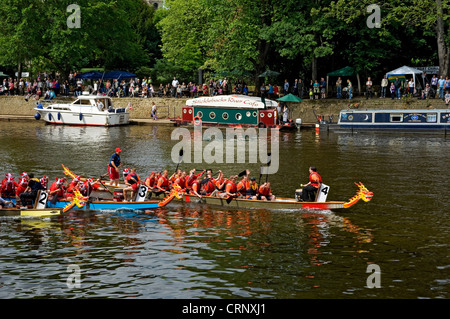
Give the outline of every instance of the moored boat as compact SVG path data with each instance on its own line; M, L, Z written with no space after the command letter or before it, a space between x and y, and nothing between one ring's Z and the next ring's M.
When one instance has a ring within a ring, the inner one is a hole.
M129 124L129 114L125 108L113 108L112 99L107 96L85 95L80 95L74 102L63 104L59 103L55 104L51 104L44 107L41 103L34 108L37 112L35 116L37 120L41 119L48 123L53 124L79 125L108 126L126 125Z
M293 131L297 130L297 124L293 121L283 124L278 124L278 119L277 102L269 99L262 99L258 97L243 95L220 95L216 96L206 96L187 100L182 110L182 119L173 120L179 125L196 125L234 127L250 127L273 128L283 131Z
M335 131L399 131L422 132L447 132L450 128L450 109L413 109L399 110L389 109L367 110L351 110L342 110L340 113L338 123L334 124L324 123L320 125L320 129Z

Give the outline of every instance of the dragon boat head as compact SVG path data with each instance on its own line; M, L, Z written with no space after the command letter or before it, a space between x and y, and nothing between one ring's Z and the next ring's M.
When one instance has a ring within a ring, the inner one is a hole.
M359 188L355 196L354 196L345 203L344 204L344 208L348 208L352 206L358 202L359 200L363 200L364 202L368 202L372 200L373 196L373 192L369 191L360 181L359 183L355 183L358 187Z
M364 202L368 202L372 200L373 196L373 192L369 191L360 181L359 184L357 183L354 184L357 185L359 189L357 193L357 194Z

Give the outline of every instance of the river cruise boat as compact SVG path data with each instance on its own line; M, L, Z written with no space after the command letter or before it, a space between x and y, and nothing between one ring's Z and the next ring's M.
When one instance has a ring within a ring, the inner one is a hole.
M215 126L254 127L277 128L281 131L286 131L297 130L297 124L291 120L284 124L278 123L278 119L277 102L269 99L262 101L260 97L249 96L245 95L217 95L219 96L210 96L196 98L187 100L185 105L182 109L182 118L176 122L180 125L198 125Z
M401 110L386 109L382 110L342 110L340 113L338 123L334 124L325 123L320 125L320 128L329 130L360 131L366 130L399 131L428 132L438 131L439 132L447 132L450 128L450 109L411 109Z
M34 115L37 120L41 119L48 123L53 124L79 125L104 126L110 126L125 125L129 124L129 114L126 108L114 108L111 98L106 96L86 95L80 95L75 101L69 104L63 104L61 103L44 106L40 104L34 109L38 112Z

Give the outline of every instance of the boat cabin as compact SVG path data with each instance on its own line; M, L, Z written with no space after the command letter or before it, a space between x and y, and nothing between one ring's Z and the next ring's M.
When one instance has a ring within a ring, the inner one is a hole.
M238 125L247 126L272 127L277 126L277 102L267 99L263 102L260 97L255 97L243 95L221 95L210 97L201 97L188 100L182 110L182 122L191 122L200 123L208 125L226 125L234 126Z

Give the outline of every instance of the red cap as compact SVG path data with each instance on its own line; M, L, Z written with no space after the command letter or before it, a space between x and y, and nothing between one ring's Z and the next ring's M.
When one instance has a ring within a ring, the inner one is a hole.
M120 148L116 148L115 151L116 152L121 152L121 149Z

